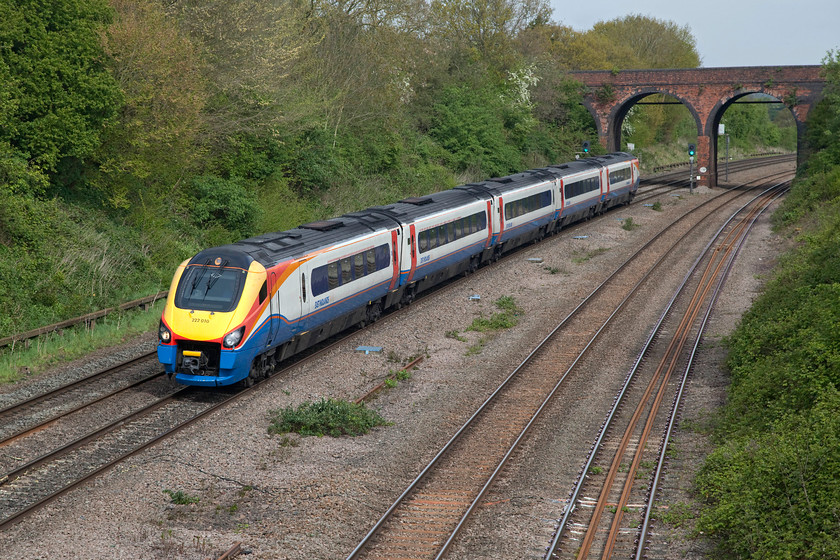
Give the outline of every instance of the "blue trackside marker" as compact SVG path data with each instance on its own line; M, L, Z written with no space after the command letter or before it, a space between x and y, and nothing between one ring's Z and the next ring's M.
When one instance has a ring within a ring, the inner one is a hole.
M477 294L475 295L473 295L469 296L469 300L473 301L477 301L481 299L481 296Z
M589 236L587 235L579 235L577 236L573 236L573 239L588 239Z
M377 353L382 351L383 347L369 346L360 346L356 348L356 351L360 352L362 351L367 355L372 352L373 352Z

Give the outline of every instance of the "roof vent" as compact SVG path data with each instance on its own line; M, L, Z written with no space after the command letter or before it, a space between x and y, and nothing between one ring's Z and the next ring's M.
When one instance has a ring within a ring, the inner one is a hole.
M411 198L407 198L400 201L400 202L414 205L419 206L430 204L434 201L431 197L413 197Z
M325 232L333 230L344 226L343 222L331 220L321 221L313 222L305 224L299 226L299 228L307 229Z

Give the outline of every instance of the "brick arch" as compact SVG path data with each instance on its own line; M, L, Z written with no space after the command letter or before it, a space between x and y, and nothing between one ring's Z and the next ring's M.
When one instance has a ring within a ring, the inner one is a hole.
M769 95L776 99L780 102L784 103L784 99L778 94L782 93L778 89L766 88L758 88L751 90L743 88L722 99L715 106L709 114L705 128L710 132L709 137L711 141L712 153L716 155L719 151L718 145L719 141L719 136L715 133L726 111L738 100L749 95L758 94L764 94ZM787 109L790 110L795 122L797 130L797 135L798 153L804 152L805 124L791 107L786 105ZM710 162L710 173L715 173L718 171L717 166L718 157L713 157Z
M775 67L746 67L574 72L569 75L584 84L587 89L583 103L593 116L601 144L610 151L619 149L621 137L620 125L630 108L645 96L655 93L667 94L679 100L693 116L698 129L697 148L697 160L701 185L717 186L717 126L725 109L737 99L751 93L766 93L784 102L792 111L797 125L799 162L804 158L804 140L808 114L821 98L824 85L820 66L779 66Z
M607 147L608 151L616 151L621 149L621 126L626 116L630 109L647 96L651 95L662 94L670 96L680 102L689 112L694 120L698 135L702 129L701 117L691 103L686 99L681 97L680 92L667 90L669 88L643 87L639 92L629 95L627 99L622 103L618 104L611 112L610 119L614 124L613 129L608 136Z

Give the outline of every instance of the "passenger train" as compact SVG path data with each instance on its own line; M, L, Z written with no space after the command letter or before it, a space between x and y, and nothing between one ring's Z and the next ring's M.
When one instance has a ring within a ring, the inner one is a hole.
M628 153L612 153L489 180L307 224L291 230L266 234L203 251L177 266L160 323L157 354L167 373L184 385L221 386L242 382L246 387L272 372L276 363L347 328L376 321L385 310L409 304L420 293L456 275L469 272L524 243L539 240L570 223L589 218L633 199L639 184L639 161Z

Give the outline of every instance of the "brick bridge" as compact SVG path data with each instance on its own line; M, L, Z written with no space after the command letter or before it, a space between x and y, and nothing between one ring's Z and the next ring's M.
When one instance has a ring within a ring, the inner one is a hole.
M718 125L725 110L734 102L744 96L755 93L769 94L785 104L793 112L798 132L798 160L802 162L806 123L809 113L821 98L825 82L821 75L821 65L807 66L744 67L571 72L570 76L587 87L583 103L594 117L601 144L609 151L617 151L621 145L621 125L629 110L639 101L650 94L668 94L683 103L694 118L698 130L696 165L700 179L697 185L717 186Z

